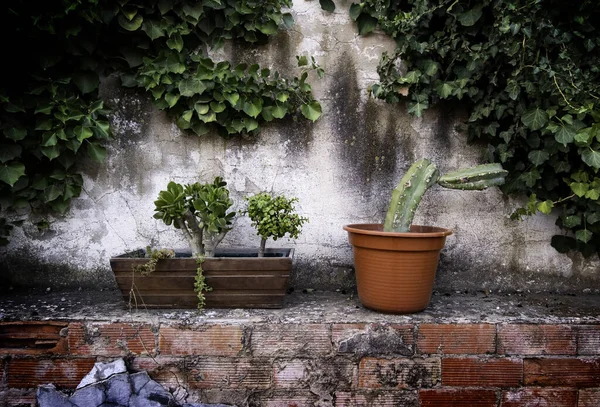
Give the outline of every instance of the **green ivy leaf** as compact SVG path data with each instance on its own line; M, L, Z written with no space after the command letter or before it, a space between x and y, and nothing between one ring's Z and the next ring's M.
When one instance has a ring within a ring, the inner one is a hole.
M505 89L512 100L516 100L518 97L520 93L520 87L515 80L511 80L510 81L509 80Z
M358 27L359 35L366 35L374 30L378 24L378 20L374 17L364 13L360 14L356 20Z
M198 115L202 115L207 114L210 109L210 106L207 104L196 103L194 106L194 108L196 111Z
M570 187L573 192L574 193L579 197L580 197L584 196L589 189L589 184L587 183L578 182L574 182L569 184Z
M164 99L170 108L172 108L178 101L180 97L180 94L177 94L171 93L170 92L164 95ZM180 93L183 94L183 92Z
M22 151L22 147L17 144L0 144L0 163L5 163L16 158L21 156Z
M586 229L582 229L584 230L578 230L576 233L576 239L585 243L588 243L591 239L593 235L593 233Z
M47 203L55 200L64 194L63 193L64 188L62 184L52 184L44 190L43 195L43 200L46 204Z
M205 135L205 134L209 133L210 129L205 123L197 121L192 124L191 128L193 132L199 136Z
M584 162L591 167L598 169L600 169L600 152L596 151L591 148L585 148L581 154L581 157Z
M320 117L322 113L322 109L320 103L317 101L313 101L306 104L301 105L301 112L304 117L314 122ZM274 115L276 118L275 114Z
M469 27L475 25L478 20L482 17L482 13L483 5L478 5L473 8L463 13L458 14L457 17L458 21L464 26Z
M234 107L235 107L240 98L240 97L239 93L235 92L230 92L232 93L227 93L223 95L226 101L227 100L233 108Z
M587 191L585 195L585 198L593 200L597 200L600 199L600 188L595 188Z
M277 33L278 31L278 27L276 23L272 20L270 20L266 23L261 25L257 25L257 29L262 33L266 35L272 35Z
M362 11L362 9L361 5L356 3L352 3L349 10L349 14L352 21L356 21L360 15Z
M536 166L540 166L549 159L549 154L547 151L541 150L532 150L528 155L529 160Z
M428 109L428 102L426 101L414 101L408 104L408 113L414 114L417 117L421 117L424 110Z
M559 126L558 130L556 131L555 136L556 141L566 146L568 144L573 142L576 135L577 134L573 126L569 125Z
M537 210L544 214L549 215L551 212L554 205L552 201L551 200L548 200L538 203L537 208Z
M548 117L547 112L539 108L535 108L526 112L521 116L521 120L523 124L533 131L538 130L545 126L548 122Z
M51 160L55 159L55 158L59 157L60 153L60 149L58 145L54 145L54 146L41 147L42 154L49 158Z
M106 149L98 144L93 142L88 142L87 145L87 152L89 157L98 162L102 162L105 160L106 154Z
M181 96L189 97L193 96L197 94L202 94L207 88L205 84L200 80L196 78L191 77L183 80L179 82L178 87ZM171 102L165 97L165 98L172 108Z
M250 101L244 103L243 107L243 111L248 115L254 118L256 118L260 113L262 109L262 100L260 99L254 99L254 100L250 102Z
M145 20L142 25L142 29L148 36L152 41L156 40L158 38L165 36L164 30L160 24L153 20Z
M454 88L450 83L446 82L440 82L440 84L436 87L436 91L441 98L445 99L452 95Z
M117 19L120 26L126 30L129 31L134 31L138 30L141 26L143 22L143 18L140 14L136 14L134 18L130 20L124 16L125 15L120 14Z
M78 73L73 76L73 81L83 94L91 93L97 89L100 83L99 78L96 72L86 71L87 72Z
M577 215L570 215L572 216L567 216L563 218L563 225L568 228L572 228L581 225L582 221L581 217Z
M284 13L282 16L283 21L284 25L287 29L289 29L295 24L294 19L291 13Z
M182 36L178 33L173 33L169 38L166 42L166 43L169 48L178 52L182 52L184 44Z
M202 16L203 12L203 6L202 2L194 2L190 4L189 2L185 2L182 9L185 15L191 17L195 20L198 21L201 16Z
M319 0L320 5L322 9L326 11L331 12L335 11L335 3L331 0Z
M21 176L25 175L25 167L22 163L16 162L12 162L12 163L0 165L0 181L1 181L13 187L14 185Z
M6 137L15 141L19 141L24 139L27 135L27 130L21 128L11 127L9 128L4 130L3 132Z
M78 140L81 142L84 140L93 136L93 131L88 127L87 127L78 126L74 128L74 132Z

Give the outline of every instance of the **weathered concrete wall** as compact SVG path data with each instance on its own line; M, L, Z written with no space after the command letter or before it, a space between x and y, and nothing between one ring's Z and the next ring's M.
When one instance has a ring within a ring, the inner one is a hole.
M108 262L111 256L149 245L156 247L185 247L182 237L152 218L154 198L170 179L180 182L207 181L220 174L228 181L236 204L241 210L244 196L266 189L299 197L299 210L311 219L297 241L275 241L276 245L296 247L296 265L291 284L296 287L337 288L353 286L352 253L342 226L351 223L374 223L382 220L392 188L413 161L423 157L431 158L443 172L481 163L481 146L466 146L466 137L454 128L465 113L446 106L430 109L421 120L408 115L404 106L392 106L368 98L367 87L377 81L376 67L382 51L393 50L393 41L381 34L359 37L347 14L345 2L339 2L335 14L322 12L317 1L297 1L292 10L297 24L265 46L252 50L228 46L218 55L239 62L257 62L296 76L296 55L313 55L326 71L325 79L312 78L314 94L323 104L324 116L314 124L304 121L270 124L256 140L224 140L215 136L201 138L181 132L165 114L155 109L144 94L118 89L111 77L104 81L104 99L115 110L112 119L117 138L109 145L106 165L90 163L86 166L84 191L66 217L52 218L50 228L41 232L29 223L16 232L11 245L0 251L3 285L36 284L52 286L113 284ZM433 224L454 229L442 256L437 284L439 290L537 290L578 291L598 286L600 263L597 255L585 260L580 256L556 253L549 243L552 235L559 232L552 217L536 216L522 222L511 221L508 216L520 203L504 197L499 191L465 192L433 188L424 199L415 223ZM247 219L240 218L223 244L252 246L259 242Z

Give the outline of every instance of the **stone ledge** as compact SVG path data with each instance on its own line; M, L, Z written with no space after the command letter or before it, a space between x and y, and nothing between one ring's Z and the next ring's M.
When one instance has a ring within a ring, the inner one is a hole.
M525 407L536 404L557 407L597 407L600 398L600 295L576 296L536 294L486 295L482 293L435 294L430 309L414 315L386 315L364 309L353 294L331 293L296 293L289 295L282 310L216 310L128 311L117 292L105 291L92 294L84 292L3 296L0 305L0 399L12 400L5 406L30 405L28 401L37 386L52 383L67 391L71 390L95 362L124 358L132 372L143 371L171 392L184 388L187 401L265 407L309 406L336 407L429 406L442 407L472 405L495 407ZM42 340L38 350L27 337L24 348L16 355L12 336L18 324L27 325L26 333L40 339L50 331L51 341Z
M600 323L600 295L594 294L572 295L537 293L486 294L482 292L472 293L434 293L430 306L421 313L406 315L383 314L366 309L360 304L355 293L323 292L302 293L298 292L287 295L282 309L276 310L248 309L160 310L129 309L116 290L91 291L6 293L0 297L0 321L90 321L131 322L167 325L171 324L200 325L211 323L227 324L260 323L420 323L467 323L588 324Z

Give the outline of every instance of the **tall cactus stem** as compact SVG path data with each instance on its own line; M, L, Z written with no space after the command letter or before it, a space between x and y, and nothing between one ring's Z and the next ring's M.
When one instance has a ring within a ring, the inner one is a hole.
M425 192L438 181L439 175L436 166L426 159L423 159L414 163L407 172L393 191L391 200L384 224L384 231L391 232L409 232L417 208Z

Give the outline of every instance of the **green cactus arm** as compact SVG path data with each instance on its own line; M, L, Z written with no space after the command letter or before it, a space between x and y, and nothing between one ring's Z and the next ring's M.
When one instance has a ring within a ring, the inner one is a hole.
M391 200L384 224L384 231L391 232L409 232L417 208L425 192L438 181L439 174L436 166L427 159L423 159L414 163L407 172L393 191Z
M505 178L508 172L502 168L501 164L497 163L485 164L470 168L462 169L445 174L438 179L438 184L446 188L466 190L482 190L487 188L504 184Z

